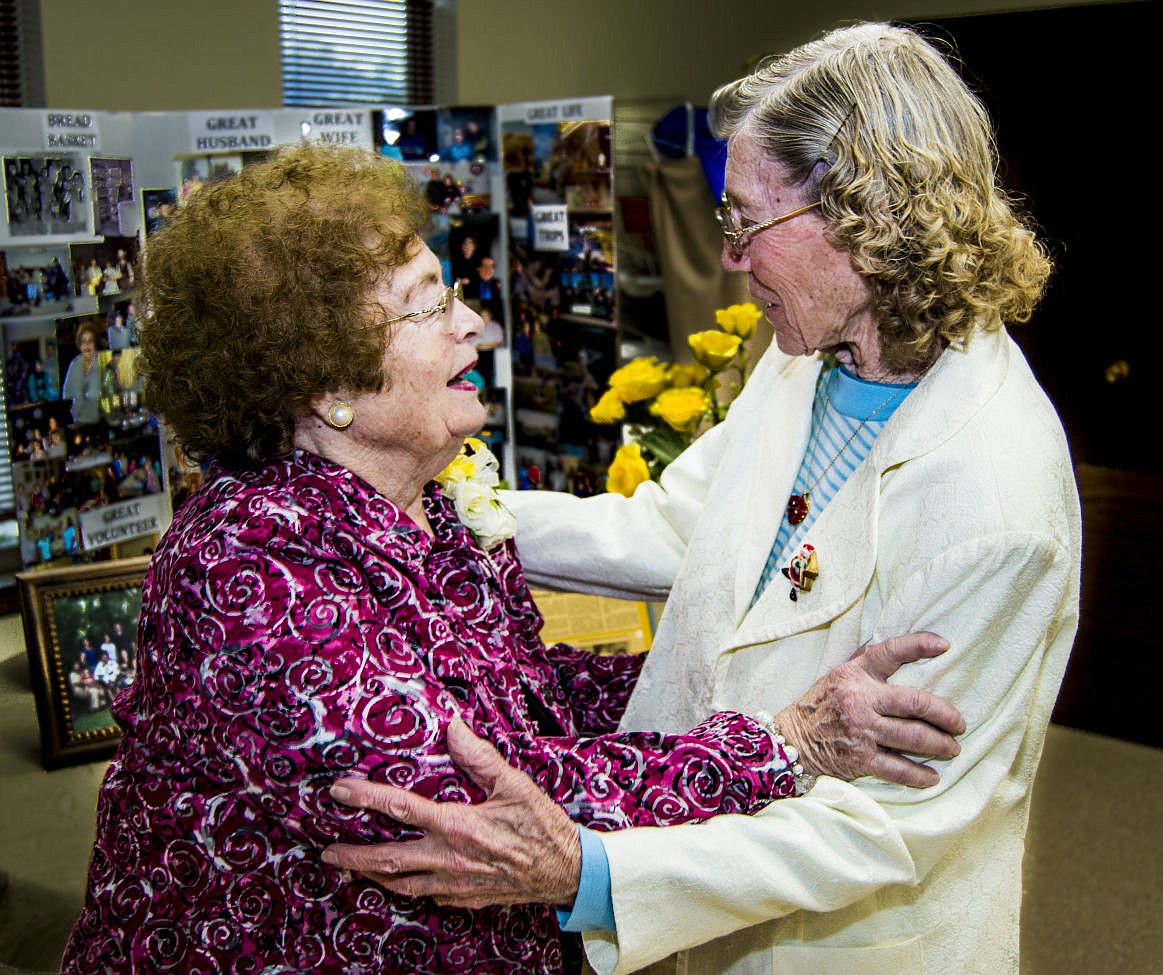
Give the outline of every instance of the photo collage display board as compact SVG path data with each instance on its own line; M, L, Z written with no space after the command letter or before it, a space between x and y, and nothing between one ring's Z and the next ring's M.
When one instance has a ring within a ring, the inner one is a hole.
M503 479L514 487L568 490L583 495L600 491L616 433L588 422L588 413L618 359L609 97L555 103L421 108L381 106L224 112L114 113L0 109L0 157L4 172L5 223L0 229L0 325L12 497L0 499L16 511L5 527L25 569L126 557L148 550L200 477L144 407L137 358L142 312L137 303L137 269L150 235L199 188L299 139L358 144L405 164L432 209L426 240L442 263L446 284L460 283L465 300L483 319L474 375L488 411L484 438L501 461Z
M0 231L0 329L3 344L4 410L18 562L26 571L138 554L153 543L170 519L158 425L142 404L138 351L141 319L135 302L142 216L132 154L118 134L103 133L119 151L105 151L98 114L17 110L0 114L6 224Z
M135 299L137 237L107 236L102 242L8 249L4 252L8 282L0 302L0 328L3 332L5 405L21 565L30 568L90 561L97 552L120 557L152 544L168 522L170 506L164 487L162 441L156 419L144 408L139 364L140 318Z
M503 284L503 238L496 208L499 200L496 110L489 105L429 109L385 108L372 111L372 136L377 153L405 164L426 198L431 215L424 239L442 264L445 285L460 284L465 302L483 318L483 327L475 343L480 359L468 378L475 382L487 407L486 425L480 436L500 459L503 478L511 479L507 422L508 364L498 361L496 350L506 344L506 307Z
M593 424L588 417L618 360L615 240L613 218L613 174L611 140L612 99L594 98L555 102L539 102L499 106L501 158L506 194L516 477L515 488L565 490L584 497L604 490L605 472L616 445L614 428Z

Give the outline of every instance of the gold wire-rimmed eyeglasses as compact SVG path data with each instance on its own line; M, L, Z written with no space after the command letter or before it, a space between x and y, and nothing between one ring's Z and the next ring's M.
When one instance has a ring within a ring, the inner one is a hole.
M721 206L715 209L715 214L723 235L736 259L742 256L744 246L748 237L804 214L819 206L822 201L817 201L789 212L758 223L742 226L734 210L727 194L724 190L721 199Z
M400 322L414 320L438 314L444 331L452 332L453 312L456 302L463 302L463 290L461 282L457 282L445 288L438 303L431 307L406 313L388 320L384 325L389 326Z

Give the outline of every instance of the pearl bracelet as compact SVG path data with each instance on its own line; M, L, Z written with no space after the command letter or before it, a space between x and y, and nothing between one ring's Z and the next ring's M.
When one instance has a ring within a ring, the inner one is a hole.
M805 771L799 760L799 754L797 749L787 742L773 716L766 712L757 712L755 717L769 732L775 741L782 749L788 762L790 763L794 781L795 795L799 797L810 791L815 784L816 776Z

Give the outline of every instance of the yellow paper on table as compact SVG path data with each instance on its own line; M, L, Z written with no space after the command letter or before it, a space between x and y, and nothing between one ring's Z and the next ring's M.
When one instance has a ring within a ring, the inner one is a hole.
M651 604L590 595L534 590L533 596L545 619L542 636L546 644L563 642L601 654L641 653L649 649L658 608Z

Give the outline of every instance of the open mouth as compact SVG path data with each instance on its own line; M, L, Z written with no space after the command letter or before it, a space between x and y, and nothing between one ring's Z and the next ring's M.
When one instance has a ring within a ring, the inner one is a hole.
M476 361L470 363L450 380L447 385L453 388L471 388L475 390L476 386L471 380L467 378L469 373L476 367Z

